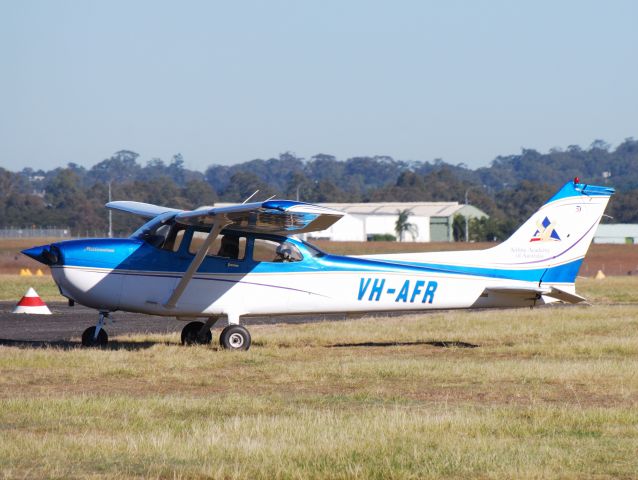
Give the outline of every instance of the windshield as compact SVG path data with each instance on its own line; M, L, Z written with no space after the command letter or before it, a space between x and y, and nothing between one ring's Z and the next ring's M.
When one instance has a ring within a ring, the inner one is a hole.
M157 216L142 226L132 234L130 238L140 239L158 247L163 244L167 238L172 226L174 225L173 218L176 213L169 213Z

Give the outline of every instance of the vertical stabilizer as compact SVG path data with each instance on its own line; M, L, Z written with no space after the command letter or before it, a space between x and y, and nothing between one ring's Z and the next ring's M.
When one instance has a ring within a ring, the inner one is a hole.
M566 184L545 204L524 223L513 235L500 245L485 251L489 260L496 266L503 268L524 269L547 269L538 281L549 282L573 283L579 268L592 240L610 197L614 192L613 188L583 184L576 180Z

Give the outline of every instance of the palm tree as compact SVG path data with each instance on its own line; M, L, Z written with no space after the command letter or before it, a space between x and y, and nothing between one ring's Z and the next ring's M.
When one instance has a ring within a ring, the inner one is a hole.
M403 237L406 232L410 234L414 240L418 234L418 229L416 225L408 221L409 217L411 213L409 209L403 210L397 210L398 217L395 226L395 231L399 239L399 241L403 241Z

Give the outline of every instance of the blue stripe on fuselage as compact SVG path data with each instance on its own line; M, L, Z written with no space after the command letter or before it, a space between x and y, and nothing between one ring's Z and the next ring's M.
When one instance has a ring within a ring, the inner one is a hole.
M412 263L396 261L364 259L344 256L326 255L319 257L312 257L301 243L288 239L296 244L304 254L304 260L300 262L283 263L265 262L255 262L251 260L231 261L238 267L228 268L229 259L214 257L208 257L197 271L201 273L232 273L239 274L258 273L369 272L418 274L433 273L459 275L538 282L558 282L573 283L583 259L546 269L542 268L513 270L502 268L474 267L428 263ZM159 249L137 239L92 239L61 242L56 244L62 252L64 265L72 266L105 268L119 270L172 273L185 271L192 260L192 256Z

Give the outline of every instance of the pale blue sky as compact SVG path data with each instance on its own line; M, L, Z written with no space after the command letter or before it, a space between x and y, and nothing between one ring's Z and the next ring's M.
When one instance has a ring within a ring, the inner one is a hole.
M14 170L27 166L46 169L72 162L90 166L123 148L139 152L143 161L182 152L188 168L203 170L211 163L235 163L291 151L305 157L322 152L344 159L350 156L384 154L400 159L443 160L475 167L487 165L496 155L518 153L522 147L543 150L575 144L586 146L599 137L615 145L638 132L638 1L584 1L233 1L35 1L0 0L0 166Z

